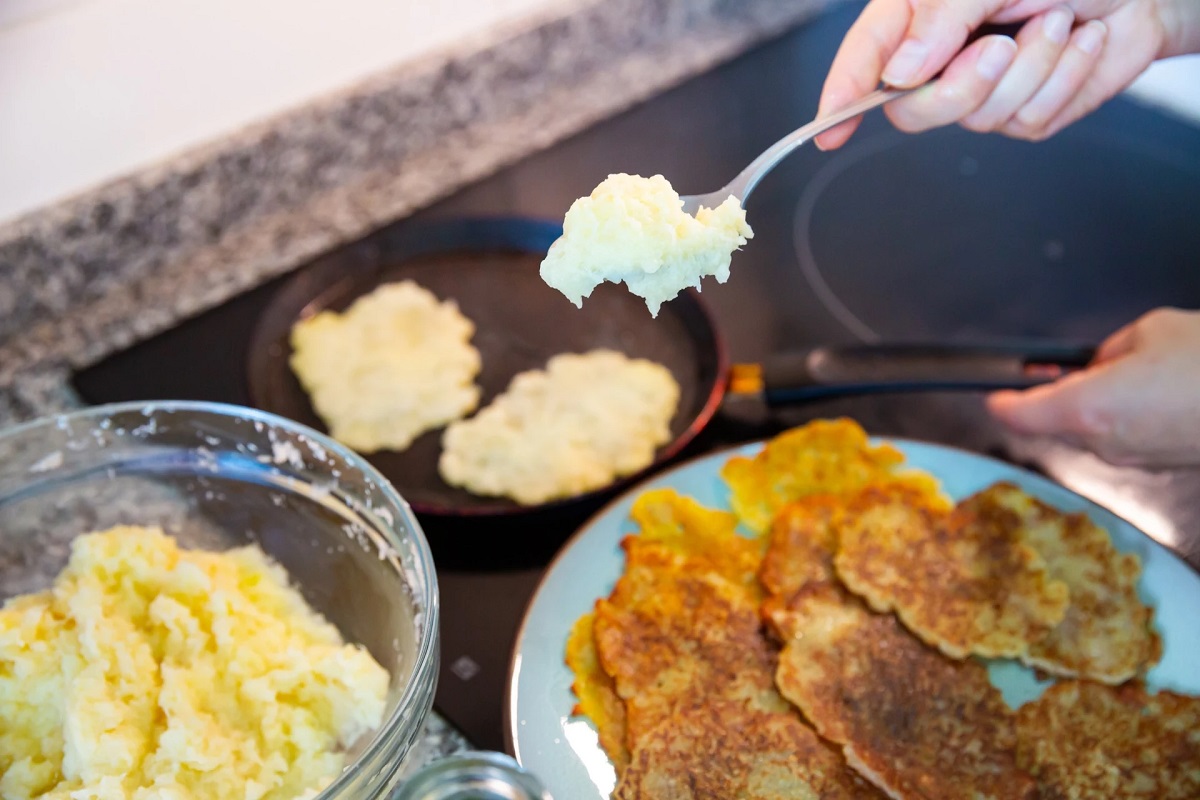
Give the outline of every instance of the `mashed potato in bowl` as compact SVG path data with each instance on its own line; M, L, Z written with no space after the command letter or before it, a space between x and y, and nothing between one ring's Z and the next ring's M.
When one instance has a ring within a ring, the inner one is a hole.
M159 529L124 526L75 538L67 566L48 590L13 598L0 607L0 798L144 798L280 800L315 795L343 770L346 749L381 723L389 675L362 647L344 644L337 629L315 613L288 582L286 573L254 546L218 553L184 550Z

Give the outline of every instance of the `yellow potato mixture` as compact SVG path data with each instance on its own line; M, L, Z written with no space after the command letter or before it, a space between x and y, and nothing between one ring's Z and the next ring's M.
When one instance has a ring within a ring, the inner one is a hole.
M481 355L470 342L476 328L451 299L443 301L412 280L384 284L358 299L342 313L327 309L296 323L290 334L291 368L333 437L363 454L384 450L405 451L421 433L442 426L475 410L481 391L474 381L481 368Z
M288 585L286 573L254 546L218 553L183 550L157 528L119 527L75 539L68 565L48 591L13 598L0 607L0 798L219 800L279 800L315 794L341 772L346 747L381 724L389 675L362 647L344 644L337 630L308 607L299 593Z
M680 389L671 372L660 364L602 348L580 354L564 353L550 359L544 370L530 370L516 375L505 392L472 418L450 424L444 435L438 471L447 483L484 496L509 496L521 504L532 505L597 489L651 465L658 447L671 439L670 422L679 403Z
M702 277L713 275L720 284L728 280L732 254L754 236L739 202L732 195L715 209L700 208L694 217L683 210L683 201L664 177L657 175L649 178L625 174L612 174L588 196L575 201L565 216L562 236L551 246L539 270L544 282L563 293L577 307L601 282L625 283L630 292L645 299L651 314L656 316L661 305L689 286L700 290Z

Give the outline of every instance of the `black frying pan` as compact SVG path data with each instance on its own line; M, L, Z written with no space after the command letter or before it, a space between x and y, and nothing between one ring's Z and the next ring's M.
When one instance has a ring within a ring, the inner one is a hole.
M715 322L695 292L687 291L663 306L657 318L651 318L643 301L620 286L603 284L578 309L541 281L537 270L544 252L562 231L558 224L522 219L475 219L437 222L405 229L319 260L299 271L269 303L251 338L247 373L251 401L258 407L324 430L289 365L289 331L296 321L324 309L340 310L381 283L411 278L442 299L453 299L477 327L473 342L482 355L481 406L491 401L519 371L543 367L551 355L606 347L659 362L670 370L682 389L679 408L671 424L671 441L659 449L654 467L679 453L713 417L727 392L756 395L769 406L841 394L895 391L1028 387L1089 362L1091 350L1053 347L1034 351L918 345L862 345L821 348L779 355L759 365L730 365ZM458 517L511 516L532 510L505 499L481 497L445 484L437 473L441 429L422 434L405 452L379 452L368 457L420 514ZM540 510L588 502L640 478L637 474L597 492L541 506Z
M289 365L289 331L296 321L324 309L340 310L384 282L412 279L442 299L453 299L477 328L472 341L481 353L481 408L504 390L515 373L544 367L551 355L607 347L658 362L670 370L681 388L680 404L671 425L671 440L656 455L663 462L681 451L708 422L720 403L728 367L725 351L710 315L692 292L664 306L657 319L651 317L643 301L617 285L601 285L579 310L540 279L538 270L543 254L561 232L561 226L532 220L478 219L430 223L351 255L322 259L299 271L268 304L252 336L248 360L248 388L253 405L325 431ZM424 433L404 452L380 452L367 456L419 514L466 516L510 515L530 510L508 499L480 497L442 482L437 470L441 429ZM589 495L538 508L585 500Z

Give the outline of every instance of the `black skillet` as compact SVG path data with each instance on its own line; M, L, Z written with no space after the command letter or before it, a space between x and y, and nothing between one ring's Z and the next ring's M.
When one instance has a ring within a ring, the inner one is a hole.
M295 322L326 308L340 310L384 282L412 279L442 299L453 299L477 328L472 342L481 352L481 408L504 390L515 373L543 367L551 355L607 347L664 364L682 388L679 408L670 426L671 440L658 451L657 461L666 461L685 447L712 417L722 397L728 365L724 348L706 308L690 293L666 305L655 320L642 300L613 284L599 287L580 310L540 280L538 270L543 253L561 233L561 225L522 219L473 219L435 222L405 230L348 259L343 256L320 260L300 270L269 302L251 338L248 359L248 388L253 405L325 431L289 366L289 331ZM506 499L477 496L442 482L437 470L442 429L426 432L403 452L379 452L367 456L419 514L475 517L512 515L531 510ZM538 507L542 509L588 500L594 493Z
M295 322L324 309L340 310L384 282L412 279L443 299L453 299L477 327L473 342L482 355L481 405L491 401L517 372L542 367L554 354L606 347L659 362L670 370L682 389L679 407L670 427L672 439L658 451L654 468L679 453L710 421L727 393L755 395L769 406L837 395L890 391L994 389L1031 386L1088 363L1091 350L1065 347L1025 350L929 345L864 345L825 347L778 355L759 365L730 365L716 324L696 293L689 290L663 306L657 318L652 318L642 300L614 284L600 285L579 309L541 281L537 270L544 252L561 233L561 226L543 221L498 218L443 221L410 228L332 258L320 259L299 271L268 304L251 339L248 361L248 385L254 406L325 430L289 366L288 333ZM397 488L418 514L459 517L510 517L534 510L505 499L481 497L445 484L437 473L441 429L422 434L405 452L378 452L367 457ZM596 492L540 506L536 510L585 504L637 480L644 472Z

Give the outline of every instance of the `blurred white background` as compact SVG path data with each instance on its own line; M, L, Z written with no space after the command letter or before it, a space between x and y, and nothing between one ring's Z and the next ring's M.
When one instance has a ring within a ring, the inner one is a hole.
M0 0L0 221L94 185L380 72L505 24L516 29L563 0Z
M516 31L546 13L593 0L0 0L0 222L91 187L380 72L504 26ZM1136 95L1200 122L1200 56L1159 64L1133 89Z

